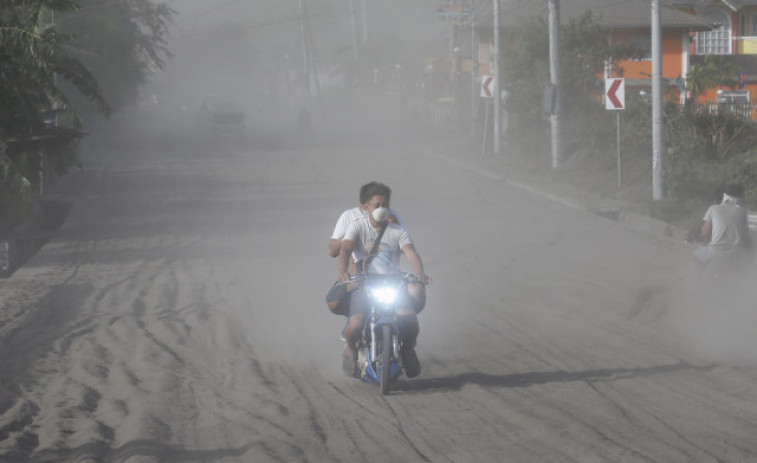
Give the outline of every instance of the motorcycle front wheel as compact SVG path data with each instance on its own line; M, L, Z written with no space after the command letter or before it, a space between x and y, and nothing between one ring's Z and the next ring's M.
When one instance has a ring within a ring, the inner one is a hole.
M387 395L389 391L390 376L391 370L392 336L390 325L384 325L382 328L382 334L380 339L381 345L381 353L379 369L380 371L380 379L381 395Z

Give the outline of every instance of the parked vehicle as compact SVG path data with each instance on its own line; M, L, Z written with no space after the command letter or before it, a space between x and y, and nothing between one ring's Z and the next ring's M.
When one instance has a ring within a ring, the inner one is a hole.
M199 125L209 131L212 138L214 139L230 137L243 137L245 134L245 112L241 105L231 100L215 95L204 97L200 106L197 120Z

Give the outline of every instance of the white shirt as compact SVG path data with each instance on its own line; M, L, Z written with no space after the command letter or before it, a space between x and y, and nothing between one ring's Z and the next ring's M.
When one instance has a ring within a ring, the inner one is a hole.
M339 218L330 239L342 239L350 225L355 221L359 220L367 216L368 213L361 210L360 207L354 207L343 212ZM400 225L404 228L404 225L397 211L390 207L390 212L397 220Z
M368 273L383 274L392 274L400 272L400 257L403 247L408 244L413 244L412 240L406 230L398 224L388 223L375 256L371 261L368 269ZM352 241L355 245L353 255L358 261L366 259L379 233L370 223L368 217L352 222L343 239Z
M721 204L708 207L703 220L712 222L712 236L709 245L719 249L727 249L742 244L745 238L743 233L748 233L748 217L746 209L743 206L730 204Z

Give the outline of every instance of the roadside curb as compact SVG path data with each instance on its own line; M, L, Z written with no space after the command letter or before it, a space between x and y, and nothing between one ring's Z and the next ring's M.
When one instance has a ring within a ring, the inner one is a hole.
M561 184L557 187L547 188L540 181L529 180L529 175L522 175L516 180L502 172L500 167L489 158L477 158L463 154L464 150L457 146L440 146L428 151L427 154L466 169L486 176L495 181L499 181L571 208L587 212L627 226L641 233L668 238L685 245L687 230L658 219L633 211L630 207L616 200L604 200L585 190L580 191L565 184ZM751 220L757 227L757 214ZM603 202L611 204L608 206L601 206Z

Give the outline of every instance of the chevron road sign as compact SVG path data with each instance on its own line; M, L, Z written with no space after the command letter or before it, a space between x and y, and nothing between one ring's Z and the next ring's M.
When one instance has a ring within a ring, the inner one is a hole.
M624 79L620 78L609 78L605 80L605 104L607 110L623 110L625 106L625 86Z
M489 98L493 98L494 86L494 76L486 75L481 77L481 97Z

